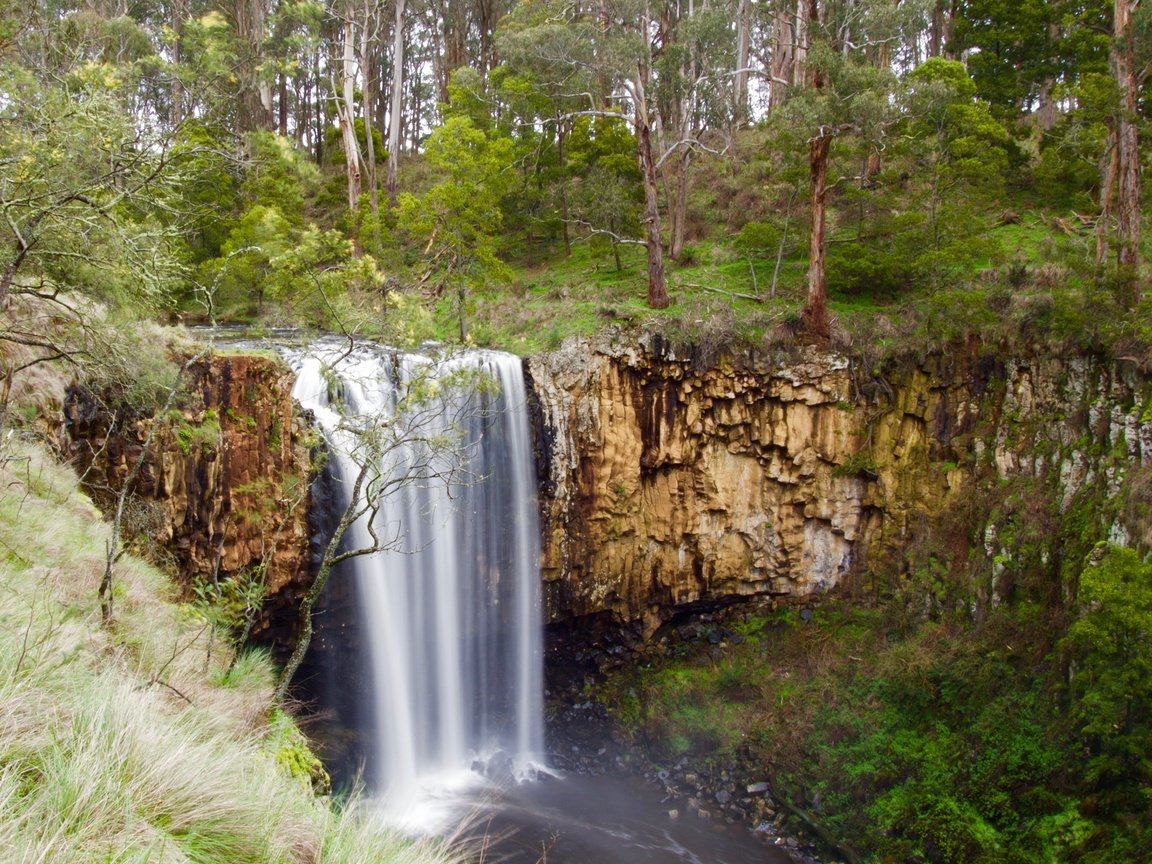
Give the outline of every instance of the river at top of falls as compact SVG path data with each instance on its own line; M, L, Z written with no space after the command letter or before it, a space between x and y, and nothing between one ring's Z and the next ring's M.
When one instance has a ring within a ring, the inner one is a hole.
M292 395L314 415L327 441L335 510L358 512L340 546L341 552L371 552L346 559L332 577L353 582L371 684L358 695L358 712L371 726L363 762L364 779L393 820L415 828L436 815L434 803L446 793L483 782L482 776L520 777L543 765L542 636L536 487L521 363L515 356L485 351L422 355L323 340L288 357L298 373Z

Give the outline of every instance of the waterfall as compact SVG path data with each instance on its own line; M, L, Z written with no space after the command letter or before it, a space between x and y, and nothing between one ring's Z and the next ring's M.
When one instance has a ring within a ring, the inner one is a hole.
M498 753L502 770L523 770L543 760L539 539L534 472L521 364L515 356L485 351L440 358L323 341L291 359L298 375L292 395L313 413L326 438L341 511L349 506L354 481L360 476L373 507L349 528L341 548L346 551L382 546L382 550L348 559L331 578L353 580L371 670L372 692L359 694L372 725L366 771L376 792L391 802L409 800L433 779L463 772Z

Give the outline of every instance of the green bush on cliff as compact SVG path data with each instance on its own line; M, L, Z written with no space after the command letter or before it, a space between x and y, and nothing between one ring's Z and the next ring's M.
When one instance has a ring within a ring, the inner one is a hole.
M1130 548L1102 547L1079 576L1078 617L1069 629L1063 644L1070 654L1070 717L1084 757L1083 778L1088 785L1090 806L1126 820L1144 821L1152 802L1152 575L1152 566Z
M776 792L812 813L831 832L873 862L1095 862L1107 864L1135 861L1152 843L1147 815L1152 795L1152 567L1131 550L1099 547L1079 574L1079 600L1071 611L1027 601L1026 595L990 611L982 621L960 614L909 622L903 593L874 608L854 600L824 601L808 622L783 626L760 618L733 627L748 641L720 648L705 638L645 669L614 675L594 691L657 762L690 754L706 763L740 762L747 777L772 775Z

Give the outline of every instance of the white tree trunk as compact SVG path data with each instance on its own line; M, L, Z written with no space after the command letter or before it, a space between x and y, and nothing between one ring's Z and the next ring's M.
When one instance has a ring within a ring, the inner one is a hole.
M1112 64L1121 95L1117 121L1117 193L1116 204L1118 239L1118 273L1125 304L1134 308L1141 300L1140 267L1140 168L1138 110L1139 75L1136 69L1132 13L1139 0L1115 0Z
M362 112L366 139L366 157L364 166L367 173L371 212L375 215L379 213L375 144L373 133L372 115L375 92L373 76L373 65L371 61L371 51L376 32L377 20L372 7L372 0L364 0L364 24L361 31L359 63L364 79L362 94L363 104Z
M388 159L388 169L387 184L390 203L394 205L396 200L398 159L400 150L401 110L403 91L404 45L404 24L405 0L395 0L395 19L393 33L391 97L389 118Z
M747 125L749 115L748 70L750 54L751 0L739 0L737 19L736 65L734 87L733 124L735 128L741 128Z
M355 127L354 107L356 67L355 50L355 29L350 9L343 24L342 43L343 53L341 79L341 98L337 101L343 142L345 151L348 186L348 204L351 211L356 211L361 191L361 161Z

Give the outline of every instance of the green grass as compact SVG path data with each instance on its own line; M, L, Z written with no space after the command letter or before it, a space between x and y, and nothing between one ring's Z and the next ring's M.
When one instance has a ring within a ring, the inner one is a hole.
M567 337L587 337L609 328L630 332L659 332L675 344L694 345L712 362L727 350L768 350L793 343L806 291L807 254L799 242L782 264L775 298L768 295L775 263L771 255L755 261L755 286L749 264L719 226L689 246L690 264L665 260L671 306L661 311L647 307L646 251L639 245L622 246L619 272L611 255L595 254L586 242L574 242L570 258L559 247L534 249L531 263L514 263L512 284L474 290L466 297L464 313L470 343L528 355L557 348ZM1152 356L1152 330L1146 310L1123 310L1107 282L1097 282L1090 260L1094 242L1090 230L1073 218L1040 210L1026 210L1009 221L990 228L985 239L991 254L898 292L842 291L830 274L830 310L835 319L833 347L860 353L868 364L903 354L917 355L976 336L988 345L1027 343L1047 351ZM456 296L442 297L434 304L435 338L452 343L460 337L460 309Z
M748 264L742 260L730 261L720 254L718 263L709 260L685 268L667 261L667 277L672 305L666 310L652 310L647 304L646 254L640 246L621 247L622 270L616 271L613 259L594 256L585 244L576 243L569 259L560 254L543 264L515 267L513 284L472 293L465 304L470 339L477 345L506 349L523 355L554 349L569 336L589 336L611 326L629 330L642 328L663 331L690 340L720 322L730 342L757 342L798 306L799 295L794 287L781 288L776 299L759 302L736 295L752 293ZM437 337L450 342L459 337L459 310L455 297L441 299L436 308ZM759 265L761 289L766 293L771 277L771 263Z
M247 653L228 671L231 656L217 637L209 654L209 632L203 617L177 602L164 574L125 556L117 567L115 622L102 626L96 600L108 531L89 501L76 491L76 478L36 447L8 438L0 450L0 699L0 862L106 863L301 864L308 862L403 862L425 864L450 860L443 848L401 840L352 806L341 809L314 794L311 780L319 767L289 717L271 710L273 671L265 654Z

